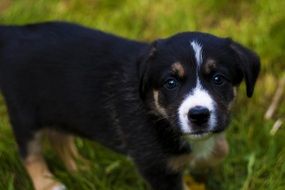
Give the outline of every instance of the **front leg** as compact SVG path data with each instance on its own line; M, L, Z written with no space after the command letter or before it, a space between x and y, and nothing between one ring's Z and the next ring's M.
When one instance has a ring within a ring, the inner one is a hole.
M153 131L154 127L144 127L140 132L134 131L128 131L128 133L125 133L125 140L128 153L132 158L142 176L149 185L151 190L183 190L182 175L181 170L175 170L170 167L168 163L169 158L169 154L164 147L165 146L159 138L161 138ZM135 129L140 129L140 127L136 127ZM170 138L165 138L169 139L170 142ZM170 145L166 146L169 147Z
M175 154L182 151L179 136L171 130L168 122L164 120L155 121L158 119L148 116L149 112L143 109L144 105L138 106L136 100L133 107L132 102L126 103L130 100L124 100L117 103L124 103L118 105L122 110L126 104L129 108L124 109L124 115L128 116L132 115L132 120L128 117L121 117L119 121L120 130L119 130L122 141L128 154L133 160L137 167L141 175L149 185L151 190L184 190L182 175L181 171L174 170L168 166L169 155ZM134 110L130 110L130 108L134 108Z
M183 183L182 176L182 172L178 172L170 170L166 165L161 163L153 164L148 163L144 163L139 165L138 164L139 171L140 169L141 174L148 183L149 184L151 189L154 190L185 190Z

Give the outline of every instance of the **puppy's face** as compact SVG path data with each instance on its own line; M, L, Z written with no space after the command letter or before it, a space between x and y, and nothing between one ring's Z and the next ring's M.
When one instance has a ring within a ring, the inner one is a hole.
M230 107L235 95L235 87L239 85L244 77L246 81L248 97L252 95L254 86L259 70L259 59L254 53L229 39L219 38L208 34L198 33L181 33L170 38L154 42L144 56L144 60L141 66L141 92L146 102L155 113L169 121L174 130L193 139L198 139L205 138L214 133L220 132L224 130L228 124Z

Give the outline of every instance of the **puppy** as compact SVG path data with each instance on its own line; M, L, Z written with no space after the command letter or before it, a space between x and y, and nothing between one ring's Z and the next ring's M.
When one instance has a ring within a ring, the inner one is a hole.
M44 132L48 130L55 134L53 140L58 142L56 146L67 146L66 155L76 155L75 147L69 146L72 141L69 134L75 135L96 141L116 151L130 155L142 176L153 190L183 190L182 174L183 168L189 164L194 168L211 167L221 161L227 153L228 149L223 133L229 122L230 108L235 95L235 88L245 79L247 96L251 98L260 67L259 58L255 53L228 38L221 38L208 34L196 32L180 33L165 39L160 39L150 43L129 40L73 24L61 22L50 22L21 26L0 26L0 85L8 110L11 123L23 162L32 180L36 190L65 189L60 183L55 181L44 160L41 150L41 139ZM63 155L65 161L75 169L73 160Z

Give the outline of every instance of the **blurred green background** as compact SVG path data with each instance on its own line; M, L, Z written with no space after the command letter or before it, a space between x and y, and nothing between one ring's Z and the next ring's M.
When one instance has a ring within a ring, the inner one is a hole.
M0 24L20 24L40 22L50 20L62 20L74 22L87 26L109 32L129 38L150 41L156 38L163 38L182 31L202 31L225 37L230 37L255 50L260 55L262 63L262 71L256 87L254 98L248 99L245 94L244 85L240 87L237 100L234 108L232 122L227 134L231 149L228 157L220 167L210 172L207 184L207 189L220 190L235 190L239 189L246 190L285 190L285 127L283 122L280 129L273 135L269 133L277 119L285 120L285 95L284 93L275 113L271 119L265 120L264 115L270 104L280 79L285 76L285 1L275 0L222 0L218 1L212 0L158 0L154 1L148 0L0 0ZM47 150L45 154L52 170L60 180L64 182L70 190L87 190L91 189L102 190L109 190L113 189L120 190L146 189L146 186L137 173L132 163L125 157L112 152L100 146L78 138L76 142L83 156L91 161L90 169L76 173L68 173L51 150ZM32 189L31 184L24 170L18 157L16 145L9 124L5 107L2 99L0 106L0 189L7 190L21 190Z

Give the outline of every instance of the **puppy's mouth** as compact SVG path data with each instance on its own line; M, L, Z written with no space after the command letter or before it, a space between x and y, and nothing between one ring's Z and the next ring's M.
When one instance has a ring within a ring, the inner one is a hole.
M210 130L212 129L196 130L195 130L185 133L183 133L183 136L186 138L194 141L205 140L211 137L216 134L223 132L225 130L222 128L213 128L215 129Z
M189 139L192 140L204 140L210 138L214 133L210 131L196 131L198 132L185 133L184 136Z

